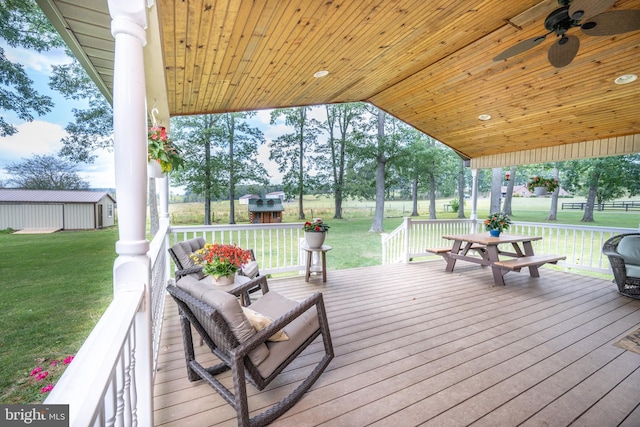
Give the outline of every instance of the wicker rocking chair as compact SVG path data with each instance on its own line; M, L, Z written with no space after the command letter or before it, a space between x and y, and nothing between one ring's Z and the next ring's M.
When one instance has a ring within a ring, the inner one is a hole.
M190 381L203 379L235 409L239 426L261 426L272 422L292 407L317 380L334 356L323 300L321 293L316 293L300 303L288 299L272 291L266 293L249 307L253 312L250 317L258 313L273 319L272 323L257 333L235 296L212 288L202 288L198 282L190 281L192 288L184 289L171 285L167 288L179 307L188 377ZM321 334L325 353L306 378L288 395L261 413L250 418L246 380L261 391L282 372L304 349L316 339ZM191 325L195 328L221 363L208 367L202 366L195 358ZM215 376L231 369L234 387L233 392L226 388ZM247 291L240 286L237 290L238 294ZM263 277L254 280L261 281L267 279ZM251 282L246 286L255 286Z
M624 295L640 300L640 233L628 233L614 236L605 242L603 246L603 253L608 257L619 292Z

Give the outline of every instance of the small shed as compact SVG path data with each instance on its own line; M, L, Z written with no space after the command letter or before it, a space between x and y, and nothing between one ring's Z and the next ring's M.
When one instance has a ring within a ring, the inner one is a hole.
M116 203L115 198L105 191L57 190L0 189L0 229L13 229L17 230L32 229L77 230L98 229L115 225L115 211Z
M284 209L280 200L278 199L249 199L249 204L248 206L250 223L282 223L282 213Z

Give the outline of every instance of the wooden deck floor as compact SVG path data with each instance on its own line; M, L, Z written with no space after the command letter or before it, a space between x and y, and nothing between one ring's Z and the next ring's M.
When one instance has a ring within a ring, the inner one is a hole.
M269 280L270 289L297 300L317 290L323 291L336 355L324 374L300 402L272 425L279 426L388 426L399 427L419 425L449 426L640 426L640 355L614 346L614 342L640 326L640 301L620 296L611 282L543 268L540 278L530 278L527 272L507 274L505 287L495 287L489 269L459 263L454 273L444 273L444 262L440 261L329 271L325 285L318 276L305 283L302 277ZM236 425L234 411L207 384L188 382L175 303L168 301L155 386L155 424L182 426ZM304 377L308 361L317 360L320 343L314 343L277 382L260 393L249 385L251 409L258 409L279 396L281 389ZM204 346L199 348L204 360L213 358Z

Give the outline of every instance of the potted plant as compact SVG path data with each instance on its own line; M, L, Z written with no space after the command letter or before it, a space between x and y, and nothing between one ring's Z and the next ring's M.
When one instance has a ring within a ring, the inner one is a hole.
M234 282L236 272L251 260L251 252L234 245L220 244L215 243L213 244L207 244L202 248L190 255L196 265L202 265L203 273L213 278L214 284L221 285L228 285Z
M530 180L526 185L527 189L535 195L543 195L547 193L553 193L559 184L557 180L553 178L548 178L537 176L533 176Z
M177 147L171 141L165 127L158 126L154 126L148 129L148 158L149 162L150 176L159 177L161 177L165 174L183 165L183 160ZM157 170L159 164L161 172L159 176Z
M485 226L485 229L489 231L492 236L498 237L502 231L509 229L511 222L510 218L506 214L502 213L493 213L487 217L484 222Z
M309 248L321 248L324 242L326 233L330 227L319 218L315 218L312 222L306 221L303 227L305 233L305 237L306 243Z

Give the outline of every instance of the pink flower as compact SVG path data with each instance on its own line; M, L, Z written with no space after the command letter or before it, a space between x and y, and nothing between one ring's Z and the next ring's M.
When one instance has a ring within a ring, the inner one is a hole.
M38 373L37 378L38 382L39 381L46 378L48 375L49 374L48 371L46 371Z
M42 371L42 367L41 366L37 366L35 369L34 368L30 374L30 376L34 376L38 374Z
M74 357L75 356L71 355L67 357L63 360L64 365L69 364L73 361Z
M47 393L51 391L53 389L54 385L50 383L46 386L41 388L41 394Z
M57 366L58 362L58 360L53 360L50 365L50 366L54 367Z

